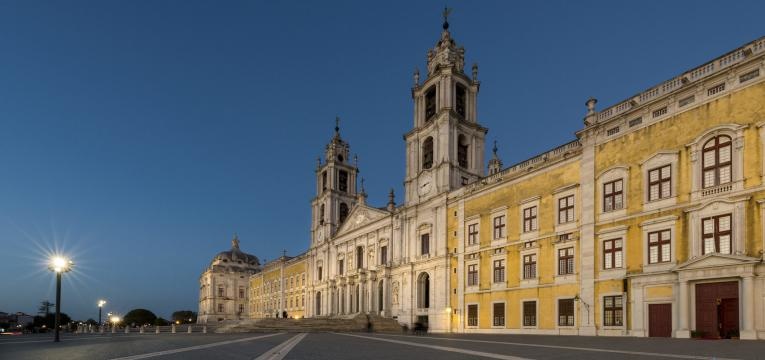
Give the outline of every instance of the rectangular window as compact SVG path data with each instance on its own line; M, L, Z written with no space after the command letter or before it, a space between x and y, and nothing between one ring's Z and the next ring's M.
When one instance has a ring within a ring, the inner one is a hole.
M741 75L739 78L739 82L742 83L753 79L758 77L759 75L759 69L755 69L755 70L749 72Z
M603 268L608 269L621 268L623 264L622 239L612 239L603 241Z
M468 305L467 317L468 319L468 326L474 326L472 327L478 326L478 305L476 304L475 304Z
M633 127L642 124L642 117L639 117L629 121L629 127Z
M342 275L343 273L344 275L344 260L338 260L338 274Z
M730 254L732 245L731 238L732 234L731 227L731 214L726 214L702 219L702 224L703 244L702 248L703 254L713 253Z
M711 96L719 93L725 90L725 83L721 83L721 84L715 86L708 89L708 96Z
M421 237L421 254L424 255L428 255L429 253L429 234L422 234Z
M505 282L505 265L504 260L495 260L493 263L493 282L496 283L501 283Z
M467 285L470 286L477 286L478 284L478 265L476 264L471 264L473 265L468 265L468 272Z
M671 230L663 230L648 233L648 263L650 264L667 262L671 261Z
M671 165L666 165L661 167L649 170L648 173L648 182L649 186L648 197L648 201L652 201L671 197Z
M619 133L620 129L621 128L617 126L617 127L612 128L607 130L607 136L611 136L616 134Z
M492 325L495 326L504 326L505 324L505 303L494 303L493 306L493 318Z
M603 315L604 317L603 322L604 326L622 326L623 324L622 316L623 312L623 305L622 296L605 296L603 299Z
M478 224L472 224L468 225L468 245L473 245L478 244Z
M240 287L238 295L239 295L240 300L241 298L242 300L245 296L245 292L243 288L242 290Z
M623 202L623 179L619 179L614 181L608 182L603 184L603 202L604 200L603 207L604 212L607 212L622 209L624 205Z
M224 312L224 304L218 304L218 312L220 313Z
M494 238L495 240L505 238L506 234L506 228L505 215L501 215L494 218L493 221Z
M565 275L574 274L574 250L573 246L568 248L563 248L558 250L558 275Z
M380 263L383 265L387 265L388 261L387 260L387 246L381 246L380 249Z
M347 192L348 190L348 172L347 172L343 170L339 170L338 173L338 190L343 192Z
M537 261L537 254L523 255L523 279L536 279Z
M318 272L318 280L321 281L322 279L322 268L320 265L318 268L317 274Z
M561 224L568 223L574 221L574 195L570 195L558 199L558 223Z
M219 287L218 290L218 297L223 297L225 294L224 288L223 287Z
M532 327L537 325L536 306L536 301L523 301L523 326L527 326Z
M239 304L238 308L239 308L238 312L241 313L245 312L244 311L244 304Z
M538 226L537 219L537 206L534 206L523 209L523 231L526 232L536 231L538 229L537 224Z
M696 96L692 95L690 96L689 96L679 100L678 105L679 107L683 107L688 105L694 102L695 101L695 97Z
M653 111L652 116L654 118L667 114L668 110L667 107L664 107Z
M574 299L558 299L558 326L574 326Z

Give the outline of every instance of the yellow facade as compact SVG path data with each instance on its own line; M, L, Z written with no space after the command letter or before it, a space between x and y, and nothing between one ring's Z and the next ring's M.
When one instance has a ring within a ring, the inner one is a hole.
M289 318L301 318L305 316L306 276L307 257L303 255L296 257L288 257L284 256L268 263L263 267L262 271L250 277L250 318L282 317L286 314Z
M589 101L585 128L577 134L578 140L489 176L454 193L450 203L447 222L448 245L453 251L450 275L451 332L510 332L689 337L694 331L705 336L758 338L765 325L761 295L765 295L765 280L756 271L763 258L765 215L765 111L764 53L752 57L751 49L765 44L760 39L701 67L705 72L693 70L599 113L594 109L595 101ZM732 307L714 320L698 318L699 311L708 311L708 297L720 304L727 299L738 306L735 314ZM574 195L574 222L560 222L560 197ZM560 249L571 246L575 254L573 274L562 274ZM537 207L536 228L524 228L525 208ZM574 300L573 325L562 314L560 300ZM537 257L533 277L525 274L523 258L530 253ZM506 236L497 240L495 217L505 215ZM525 324L523 301L535 301L536 313ZM497 271L505 273L501 282L495 278ZM504 268L495 266L496 260L504 260ZM707 150L720 143L722 150ZM722 165L715 168L712 156ZM727 71L711 72L716 66ZM477 276L471 274L477 265Z

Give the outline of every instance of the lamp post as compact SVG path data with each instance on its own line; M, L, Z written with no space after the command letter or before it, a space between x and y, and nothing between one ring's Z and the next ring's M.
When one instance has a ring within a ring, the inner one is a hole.
M71 271L73 265L72 261L61 256L55 256L50 259L49 268L52 271L56 273L56 297L55 332L54 342L60 342L60 318L61 296L61 283L62 273Z
M98 325L101 326L102 324L102 308L106 303L106 301L104 300L99 300L98 302L99 314L98 321Z

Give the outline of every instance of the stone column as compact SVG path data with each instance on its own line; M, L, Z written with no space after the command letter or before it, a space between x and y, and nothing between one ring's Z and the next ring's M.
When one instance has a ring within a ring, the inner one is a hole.
M742 297L742 315L743 324L740 334L740 339L757 339L757 334L753 327L754 317L754 295L753 274L748 274L743 276Z
M689 310L690 306L689 301L689 284L687 280L681 278L679 286L679 298L677 306L678 312L678 329L675 334L675 337L680 338L690 338L689 321Z

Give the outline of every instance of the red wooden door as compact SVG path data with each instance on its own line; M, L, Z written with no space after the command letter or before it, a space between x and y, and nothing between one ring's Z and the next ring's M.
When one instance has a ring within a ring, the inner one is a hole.
M720 329L720 336L726 338L730 337L732 331L737 331L739 328L738 303L738 299L732 299L722 299L721 301L719 315L720 313L720 321L719 325Z
M695 285L696 301L696 330L703 332L705 337L725 337L729 331L738 329L738 282L728 282L700 284Z
M671 304L649 304L649 337L671 337L672 329L672 317Z

